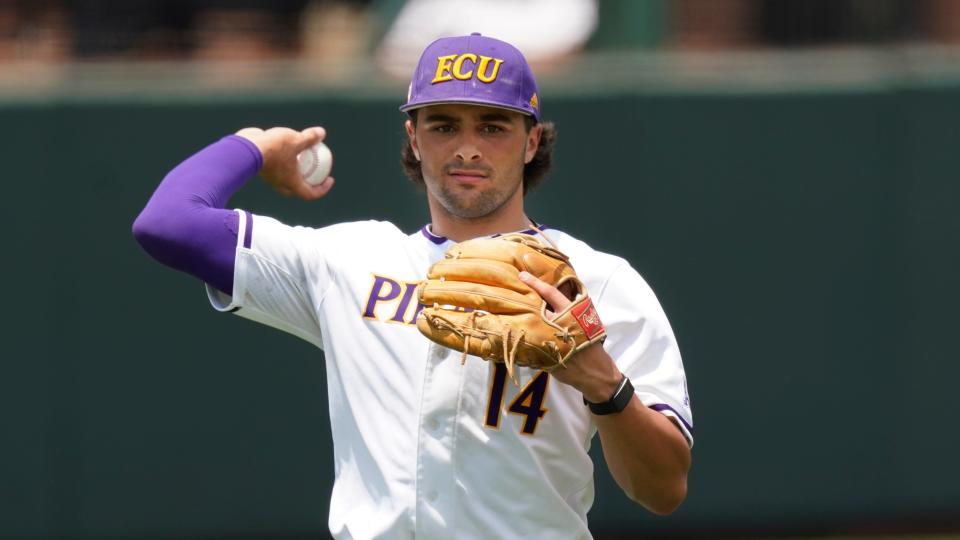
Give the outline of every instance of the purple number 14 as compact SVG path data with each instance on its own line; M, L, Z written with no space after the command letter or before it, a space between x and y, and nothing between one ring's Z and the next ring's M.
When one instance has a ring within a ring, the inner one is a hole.
M547 372L541 371L521 389L507 408L508 413L524 416L521 433L528 435L534 435L539 422L548 411L543 405L549 385L550 376ZM494 363L494 372L491 378L490 392L485 423L486 427L495 429L499 428L507 378L507 369L503 363Z

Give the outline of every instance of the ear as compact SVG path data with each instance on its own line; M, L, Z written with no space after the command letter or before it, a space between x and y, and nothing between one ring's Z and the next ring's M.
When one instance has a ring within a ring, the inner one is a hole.
M417 160L420 161L421 159L420 153L416 137L415 129L411 120L407 119L405 123L405 128L413 153Z
M524 162L525 164L529 164L535 156L539 146L543 128L542 124L538 124L532 127L527 135L527 142L525 151Z

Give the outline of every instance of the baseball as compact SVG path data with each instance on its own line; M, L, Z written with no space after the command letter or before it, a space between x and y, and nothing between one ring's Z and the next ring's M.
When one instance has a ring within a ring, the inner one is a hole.
M299 170L303 177L304 181L311 185L318 185L328 176L332 168L333 157L329 148L322 142L318 142L317 144L301 152L298 156L298 162Z

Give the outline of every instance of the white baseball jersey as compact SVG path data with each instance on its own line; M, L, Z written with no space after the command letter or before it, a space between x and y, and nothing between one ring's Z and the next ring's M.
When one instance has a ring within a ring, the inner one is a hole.
M318 229L286 226L274 219L241 212L232 297L207 287L213 306L297 335L324 350L335 461L335 481L330 505L329 528L337 539L591 538L586 517L594 496L593 467L588 452L596 428L579 392L540 371L518 367L519 386L507 378L504 367L472 356L461 366L460 353L434 344L419 333L414 322L421 307L413 293L431 265L453 244L426 228L408 236L390 223L373 221L338 224ZM569 258L592 298L609 335L603 346L631 380L642 403L675 419L692 445L692 417L680 355L672 330L653 292L626 260L596 251L565 233L550 229L545 233Z

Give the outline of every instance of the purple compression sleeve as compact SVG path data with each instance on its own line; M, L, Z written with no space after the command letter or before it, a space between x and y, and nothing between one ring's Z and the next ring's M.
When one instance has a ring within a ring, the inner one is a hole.
M168 173L133 224L133 234L144 250L161 263L199 278L224 293L232 294L239 219L235 211L224 209L228 199L248 181L262 166L262 157L256 146L247 139L233 135L224 138L193 155Z

